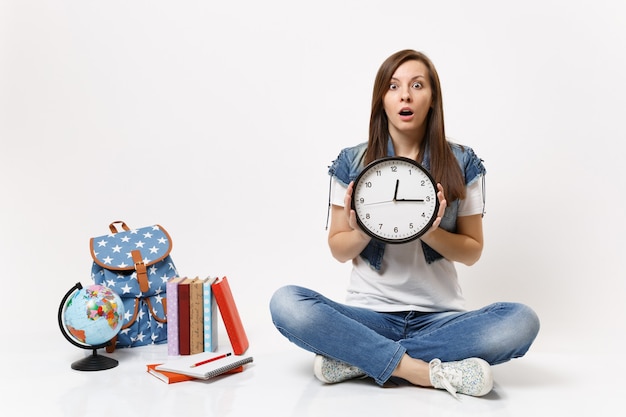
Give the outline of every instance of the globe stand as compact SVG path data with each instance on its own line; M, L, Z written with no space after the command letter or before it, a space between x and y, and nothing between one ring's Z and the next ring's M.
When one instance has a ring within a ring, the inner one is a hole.
M74 292L82 289L83 288L80 282L79 282L66 293L61 302L58 312L58 323L62 333L69 342L78 347L84 349L92 349L92 354L91 355L76 361L71 364L71 369L82 371L96 371L110 369L116 367L119 363L117 360L109 357L98 355L97 349L111 345L111 341L97 345L84 345L71 338L64 329L63 322L63 307L66 301Z
M92 355L86 357L80 360L75 361L71 364L71 368L76 370L83 371L96 371L110 369L116 367L119 363L118 361L112 358L100 355L97 354L97 349L94 348Z

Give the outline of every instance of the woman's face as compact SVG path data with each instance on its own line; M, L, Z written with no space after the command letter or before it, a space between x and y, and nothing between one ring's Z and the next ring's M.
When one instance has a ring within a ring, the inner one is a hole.
M420 61L410 60L400 65L391 78L388 90L383 99L383 106L388 119L389 131L393 138L395 134L416 135L421 140L425 132L426 118L432 105L432 91L429 82L428 68Z

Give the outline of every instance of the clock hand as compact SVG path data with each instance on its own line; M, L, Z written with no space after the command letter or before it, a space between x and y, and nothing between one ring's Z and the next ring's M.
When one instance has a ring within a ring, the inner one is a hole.
M424 199L398 199L397 196L399 185L399 179L397 179L395 189L393 201L398 202L424 202Z
M394 201L403 202L423 202L426 200L422 199L397 199Z
M382 201L368 203L364 203L362 204L363 206L376 205L390 203L394 201L392 200L386 200Z
M394 194L393 201L397 201L397 196L399 184L399 179L397 179L396 182Z

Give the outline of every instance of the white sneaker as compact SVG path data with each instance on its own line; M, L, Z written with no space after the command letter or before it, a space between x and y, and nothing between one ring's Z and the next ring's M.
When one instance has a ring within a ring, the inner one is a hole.
M430 379L433 386L439 389L445 389L449 392L456 398L458 393L474 396L481 396L485 395L491 391L493 386L493 379L490 366L487 362L479 358L469 358L464 360L451 362L442 362L438 359L434 359L429 363L430 371Z
M321 381L328 384L331 384L357 378L365 377L367 374L358 368L343 362L320 355L316 355L314 361L314 375Z

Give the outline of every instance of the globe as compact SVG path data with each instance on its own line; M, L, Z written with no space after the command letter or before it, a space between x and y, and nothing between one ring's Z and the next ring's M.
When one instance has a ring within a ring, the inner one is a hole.
M61 330L66 339L76 346L86 349L93 349L93 356L72 364L72 369L85 370L94 370L107 369L117 365L117 361L111 358L98 356L97 349L108 345L111 340L116 336L122 327L124 311L122 300L119 295L107 287L100 285L91 285L84 287L79 282L69 290L61 302L58 318Z

